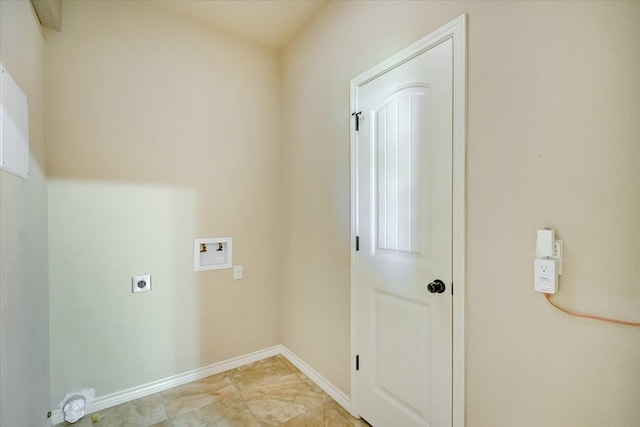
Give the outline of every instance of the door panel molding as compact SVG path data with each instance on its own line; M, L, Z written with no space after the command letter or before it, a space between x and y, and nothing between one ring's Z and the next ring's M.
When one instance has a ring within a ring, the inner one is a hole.
M465 423L465 264L466 185L467 75L467 15L463 14L457 18L351 80L350 89L351 112L359 111L357 103L358 88L428 50L447 40L452 40L453 50L453 114L452 191L452 282L455 289L452 299L453 332L452 337L453 354L452 373L452 427L463 427ZM358 164L355 120L351 120L350 132L351 176L351 265L351 384L353 409L355 413L359 414L359 403L355 385L356 381L356 295L355 280L356 234L359 227L357 215L358 209Z

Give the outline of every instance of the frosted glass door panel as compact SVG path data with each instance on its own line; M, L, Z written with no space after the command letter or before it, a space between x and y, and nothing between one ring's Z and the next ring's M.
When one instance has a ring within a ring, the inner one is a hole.
M405 87L389 97L375 113L373 134L377 174L378 249L400 251L421 254L423 250L424 228L423 230L425 208L419 204L422 198L418 195L427 188L422 181L423 176L418 165L427 165L425 144L427 144L425 126L427 119L427 104L428 88L424 86Z

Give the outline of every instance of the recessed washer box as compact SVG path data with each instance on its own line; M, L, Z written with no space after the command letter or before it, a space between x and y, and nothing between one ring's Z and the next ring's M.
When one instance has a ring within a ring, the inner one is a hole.
M194 271L200 271L223 269L228 269L232 268L232 238L228 237L220 238L206 238L194 239Z

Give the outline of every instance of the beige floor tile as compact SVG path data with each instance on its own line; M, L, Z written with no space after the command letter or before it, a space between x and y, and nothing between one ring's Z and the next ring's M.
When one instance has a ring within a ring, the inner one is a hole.
M325 427L324 407L322 406L310 411L309 411L287 421L281 425L284 427Z
M275 356L255 363L184 385L150 396L100 411L102 418L98 423L92 423L90 413L77 423L60 425L79 427L265 427L272 426L295 427L367 427L366 422L355 419L293 365L282 356Z
M350 426L365 427L370 427L368 423L361 419L356 419L346 410L336 402L332 398L327 406L330 415L331 411L335 411L339 413L344 419L348 421Z
M346 412L346 417L338 408L343 409L338 405L332 401L305 413L282 424L282 427L352 427L356 426L361 427L368 426L367 424L355 419Z
M316 391L311 387L295 373L292 373L281 377L275 378L268 382L262 382L247 386L242 391L242 396L260 422L270 425L278 425L321 406L326 403L326 395L321 391Z
M168 418L173 418L177 416L210 404L219 399L227 398L230 396L234 397L239 394L229 379L221 374L205 378L205 379L179 386L161 393L164 401L166 412Z
M227 373L227 377L237 386L242 389L249 386L253 386L270 382L278 378L297 372L297 369L281 356L277 356L266 359L232 370Z
M186 413L169 420L168 427L219 427L227 426L250 427L260 427L260 423L256 419L245 403L239 397L234 401L218 401L211 404Z

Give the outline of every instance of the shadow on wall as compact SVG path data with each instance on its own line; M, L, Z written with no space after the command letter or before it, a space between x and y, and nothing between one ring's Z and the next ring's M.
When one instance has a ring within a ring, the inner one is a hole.
M101 394L120 389L123 377L131 387L160 376L168 370L174 371L194 360L183 360L186 355L199 356L200 326L198 322L200 291L191 265L190 248L197 221L196 196L193 190L152 186L57 180L50 180L49 187L50 272L51 290L50 302L51 360L53 399L63 395L72 386L91 385ZM130 277L144 274L152 274L152 292L132 294Z
M52 400L59 399L73 386L93 386L100 396L272 345L274 324L270 319L274 292L257 278L271 275L270 266L252 262L250 272L255 280L232 281L232 269L195 272L193 266L193 239L203 233L227 234L228 230L206 226L216 219L203 218L203 195L190 188L52 179L49 183L50 280ZM246 249L254 226L247 226L245 230L232 228L230 233L239 237L234 256L240 261L264 252L266 246ZM152 292L132 294L131 276L152 275Z
M279 138L279 66L276 51L216 33L133 2L64 2L63 32L47 32L47 157L49 166L52 404L56 404L72 386L95 386L98 397L277 344L278 252L267 248L279 245L279 220L281 212ZM245 279L234 283L231 270L193 272L193 238L233 236L235 263L245 264ZM151 274L152 292L131 294L131 276Z

